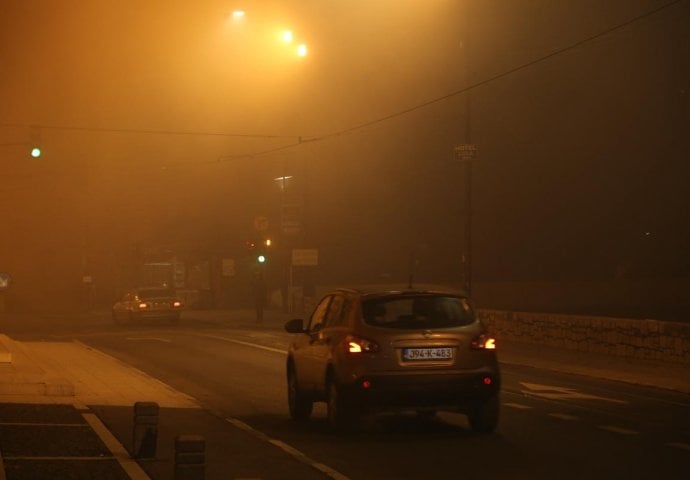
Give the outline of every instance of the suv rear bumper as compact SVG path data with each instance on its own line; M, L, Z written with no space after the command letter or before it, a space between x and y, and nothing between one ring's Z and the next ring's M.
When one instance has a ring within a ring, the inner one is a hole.
M372 409L377 410L432 408L462 410L482 402L500 392L500 373L496 370L487 369L472 372L416 375L404 374L377 374L360 377L355 382L341 385L342 391L348 401L364 410Z

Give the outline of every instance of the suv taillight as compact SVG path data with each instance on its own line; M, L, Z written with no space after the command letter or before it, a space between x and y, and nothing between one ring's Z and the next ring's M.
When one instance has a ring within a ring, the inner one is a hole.
M380 351L380 346L374 341L353 335L349 335L345 338L344 343L345 351L350 354L373 353Z
M473 349L492 350L496 349L496 341L494 338L484 334L483 334L476 338L472 341L471 346Z

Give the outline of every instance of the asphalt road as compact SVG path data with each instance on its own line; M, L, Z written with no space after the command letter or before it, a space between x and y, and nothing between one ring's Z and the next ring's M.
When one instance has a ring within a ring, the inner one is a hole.
M214 325L116 327L109 325L90 325L64 332L52 327L49 338L74 338L118 358L198 400L208 410L278 440L350 479L410 479L414 478L473 479L616 479L687 478L690 455L690 396L673 392L507 364L503 365L502 417L497 434L483 436L471 434L463 415L444 413L426 421L415 416L389 415L368 419L359 432L339 437L327 429L324 407L317 404L312 421L299 426L288 419L285 388L284 363L288 334L271 329L239 329ZM28 336L42 335L33 329Z
M686 478L689 453L684 446L690 441L690 399L686 395L528 368L503 365L502 418L498 432L490 437L470 434L464 415L442 414L434 420L421 420L414 416L380 416L367 421L360 432L342 437L334 436L325 425L325 409L317 407L312 423L297 425L288 420L284 375L284 352L287 336L277 332L258 332L212 328L202 329L136 328L103 331L77 335L82 341L113 355L199 400L205 407L226 417L240 420L257 430L280 440L348 477L356 479L407 478L522 478L539 479Z

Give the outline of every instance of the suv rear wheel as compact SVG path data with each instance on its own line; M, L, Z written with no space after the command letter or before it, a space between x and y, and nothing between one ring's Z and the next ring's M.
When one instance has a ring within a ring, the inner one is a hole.
M358 417L352 405L348 404L347 400L342 393L342 389L334 379L330 379L328 387L327 412L328 421L332 428L337 431L345 431L353 429L356 425Z
M288 400L289 412L292 419L299 421L307 420L311 415L313 408L313 401L310 399L300 390L298 386L294 367L290 366L288 369Z
M499 400L498 395L493 395L488 399L472 407L472 409L467 414L471 429L477 433L491 433L496 429L499 417Z

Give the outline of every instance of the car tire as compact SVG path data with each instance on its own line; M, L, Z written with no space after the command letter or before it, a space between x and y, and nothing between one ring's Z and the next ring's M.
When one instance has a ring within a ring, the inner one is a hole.
M350 431L355 428L358 420L356 413L353 408L347 401L343 394L341 386L334 380L330 380L328 386L327 411L328 422L333 429L338 432Z
M292 419L298 421L307 421L311 415L313 408L313 401L301 390L299 388L294 367L289 367L287 375L288 393L288 402L289 412Z
M499 417L499 399L498 395L493 395L486 400L472 407L467 416L471 427L472 431L476 433L491 433L497 428Z

